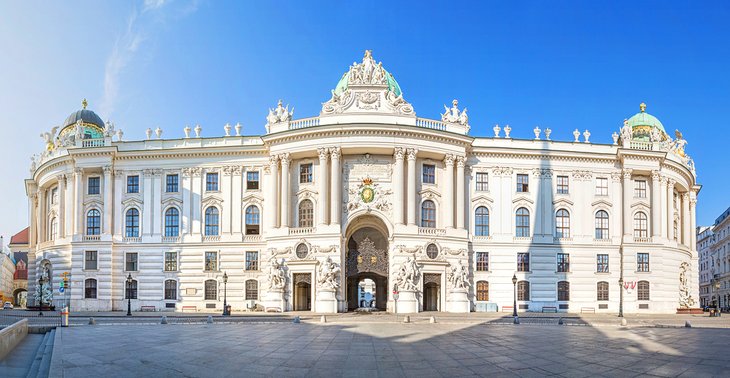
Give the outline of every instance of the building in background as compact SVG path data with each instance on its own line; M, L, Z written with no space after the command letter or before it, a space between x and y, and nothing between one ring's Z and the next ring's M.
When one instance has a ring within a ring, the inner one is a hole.
M26 228L10 238L10 243L8 246L10 249L15 262L15 271L13 279L13 297L15 306L26 307L27 303L28 289L28 257L29 245L28 241L29 233L29 228Z
M706 306L719 307L726 310L730 309L730 208L727 208L716 220L713 226L698 228L698 251L700 251L700 258L704 265L700 265L700 294Z
M0 237L0 306L6 302L13 303L13 278L15 271L15 262L9 249L4 246L3 237Z

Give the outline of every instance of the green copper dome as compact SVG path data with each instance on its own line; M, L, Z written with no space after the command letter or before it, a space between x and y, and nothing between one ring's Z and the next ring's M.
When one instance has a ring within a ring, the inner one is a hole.
M401 96L402 92L400 87L393 75L386 70L384 70L386 74L386 78L388 90L392 92L397 96ZM343 75L337 84L334 90L335 95L340 95L347 90L348 86L350 72L348 71Z
M643 103L640 106L640 112L636 114L627 120L626 124L632 128L634 135L634 139L644 140L643 139L649 140L651 131L653 128L657 128L665 137L667 134L663 125L657 118L650 114L645 112L647 104Z

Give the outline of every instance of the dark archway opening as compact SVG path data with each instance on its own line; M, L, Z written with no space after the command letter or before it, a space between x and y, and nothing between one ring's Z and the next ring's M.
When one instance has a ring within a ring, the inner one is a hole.
M357 230L348 238L346 260L346 273L348 310L353 311L361 307L372 309L386 310L388 297L388 241L383 232L374 227L367 226ZM367 283L369 290L373 291L366 302L362 295L363 283Z

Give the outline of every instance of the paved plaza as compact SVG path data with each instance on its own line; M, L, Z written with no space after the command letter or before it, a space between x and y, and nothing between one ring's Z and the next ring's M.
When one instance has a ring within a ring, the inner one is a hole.
M58 329L52 357L51 377L112 376L116 377L171 376L212 377L243 376L314 376L337 377L415 376L419 378L437 376L558 376L577 377L602 376L625 377L643 375L692 377L727 376L730 368L730 330L702 328L664 328L541 324L537 322L515 325L496 322L466 323L447 322L432 324L423 321L407 324L391 322L352 322L344 321L321 324L313 320L295 324L290 322L273 324L249 323L175 325L115 325L80 326Z

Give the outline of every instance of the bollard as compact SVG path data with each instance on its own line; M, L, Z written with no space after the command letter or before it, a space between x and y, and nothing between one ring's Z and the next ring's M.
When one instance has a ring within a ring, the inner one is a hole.
M431 316L429 320L430 323L432 324L436 323L436 320L434 316Z
M207 319L207 324L213 324L213 319L211 315L209 315Z
M92 325L96 325L96 322L94 318L92 317L89 318L89 323L87 324Z
M563 325L564 323L563 319L561 316L558 321L558 325Z
M520 324L520 321L518 316L515 316L513 320L513 324Z
M691 328L692 326L690 322L689 321L685 321L685 327L687 328Z
M320 321L322 323L326 323L327 321L326 316L324 315L322 315Z
M295 316L293 320L294 325L295 324L299 324L301 320L299 316Z
M621 326L627 326L627 320L624 318L622 318L621 321Z
M410 316L406 315L405 317L404 315L403 323L410 323Z
M160 324L168 324L168 322L166 316L162 316L161 319Z
M64 327L68 327L69 325L69 313L68 306L64 306L61 313L62 318L62 322L61 326Z

